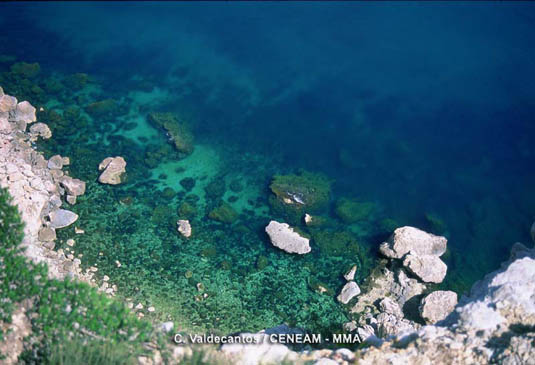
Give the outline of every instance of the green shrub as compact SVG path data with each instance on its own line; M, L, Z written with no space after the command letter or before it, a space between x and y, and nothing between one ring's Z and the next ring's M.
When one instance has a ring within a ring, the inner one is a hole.
M19 246L23 237L23 226L16 207L11 205L11 199L6 190L0 188L0 299L0 323L10 323L15 306L25 300L31 300L30 310L25 314L31 319L32 333L25 340L25 349L20 360L30 363L40 363L55 359L59 361L62 359L54 353L65 339L73 341L86 341L90 339L98 339L102 342L101 346L115 346L122 343L128 343L130 353L141 352L141 343L152 335L151 325L147 322L138 320L122 303L97 292L97 290L85 283L68 280L61 281L47 278L48 270L46 264L35 264L24 257ZM81 355L86 351L95 351L95 348L79 349ZM74 345L68 345L73 353L67 356L74 356ZM119 353L113 352L104 356L115 356ZM0 331L0 342L5 334Z
M109 343L96 340L84 341L79 339L73 340L66 340L58 343L52 348L48 364L51 365L73 365L77 364L92 365L118 365L137 364L136 359L127 345L123 343L113 345Z

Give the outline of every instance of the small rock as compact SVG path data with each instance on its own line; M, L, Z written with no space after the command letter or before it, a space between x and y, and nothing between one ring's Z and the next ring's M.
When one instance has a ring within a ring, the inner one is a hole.
M54 241L56 238L56 233L54 229L49 227L44 227L40 229L38 233L38 237L39 241L47 242Z
M77 227L74 228L75 234L83 234L86 232L82 229Z
M153 306L151 306L147 308L147 311L152 313L153 311L154 313L155 309Z
M44 123L39 122L35 124L30 127L30 134L32 134L34 138L40 137L44 139L48 139L52 137L52 133L49 127Z
M171 321L167 322L165 322L161 324L160 328L163 332L168 333L172 331L174 326L174 323Z
M102 280L105 282L109 281L110 278L108 277L110 276L104 275Z
M357 266L358 265L353 265L351 269L344 275L344 277L347 281L351 281L354 280L355 274L356 274Z
M142 304L141 303L137 303L139 304L135 306L135 309L138 310L142 310L144 308Z
M73 247L75 243L74 239L68 239L66 242L67 245L71 247Z
M63 228L68 226L74 223L78 219L78 215L72 211L61 209L57 209L59 210L54 211L49 214L51 222L50 223L50 227L55 229L59 228Z
M434 291L422 299L419 309L422 318L429 324L433 324L446 318L454 309L458 302L457 294L452 291Z
M184 236L184 237L188 238L191 236L192 232L192 229L189 220L178 220L177 222L178 228L178 232Z
M48 168L50 169L57 170L61 170L63 167L63 160L61 156L59 155L55 155L51 157L48 162Z
M79 196L84 194L85 192L86 187L86 183L83 181L79 179L75 179L68 176L64 176L61 180L61 184L66 190L68 194L75 196Z
M107 184L116 185L122 182L121 176L126 172L126 162L123 157L108 157L102 161L99 165L99 171L104 170L98 179L100 183Z
M73 195L67 195L66 200L70 205L72 205L76 204L77 197Z
M359 287L356 282L352 281L349 282L345 284L337 298L341 303L346 304L353 298L361 293L361 291Z
M306 225L309 225L312 221L312 217L311 215L307 213L306 215L305 213L304 220Z
M301 236L291 228L288 224L271 221L265 229L270 238L272 244L277 247L289 253L305 254L311 251L311 248L309 243L309 239Z

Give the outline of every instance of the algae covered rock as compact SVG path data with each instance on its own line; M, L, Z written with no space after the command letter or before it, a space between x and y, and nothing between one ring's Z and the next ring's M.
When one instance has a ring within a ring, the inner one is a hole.
M289 253L305 254L311 251L311 249L308 238L303 237L286 223L280 223L272 220L265 228L266 233L268 234L273 245Z
M292 223L297 224L300 222L305 213L313 213L321 210L327 207L330 198L331 186L331 182L323 175L302 171L298 174L282 175L275 175L270 185L270 188L273 194L269 197L269 202L276 215L280 215Z
M112 99L107 99L99 101L90 104L85 107L85 111L90 115L94 117L99 117L113 115L117 114L118 110L118 105L116 101Z
M187 154L192 154L194 147L193 142L194 138L187 124L179 119L174 113L160 113L156 112L148 114L148 121L156 127L164 130L167 134L170 140L178 151Z
M196 215L197 211L196 207L190 203L186 201L183 201L178 208L178 215L182 218L190 218Z
M335 211L338 217L344 222L349 224L358 222L364 220L368 219L373 212L375 208L375 204L370 202L360 202L344 198L338 201L336 205Z
M13 64L10 69L12 73L18 77L26 78L28 79L36 77L40 72L40 67L39 63L33 63L20 62Z
M234 222L238 218L238 214L227 202L222 202L219 206L210 211L209 218L220 222L230 224Z

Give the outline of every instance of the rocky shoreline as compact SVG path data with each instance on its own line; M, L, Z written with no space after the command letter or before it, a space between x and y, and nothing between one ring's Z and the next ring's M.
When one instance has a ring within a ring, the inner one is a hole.
M248 364L281 362L286 359L298 363L312 361L318 364L351 363L435 363L439 364L488 363L524 364L535 363L535 249L529 249L518 243L513 246L511 257L502 267L474 285L470 294L458 301L454 292L428 289L445 279L447 268L439 257L446 252L447 240L443 237L435 236L411 227L397 228L390 240L380 245L380 252L386 257L360 288L353 280L356 268L346 274L347 283L338 297L339 301L349 305L354 320L344 325L345 330L371 346L354 353L347 349L294 351L282 344L240 345L223 345L216 352L235 363ZM83 234L83 226L77 226L78 216L64 206L76 204L76 198L85 193L85 183L67 174L62 168L70 163L68 157L54 156L47 160L33 147L36 140L50 138L52 134L46 124L36 121L35 108L28 103L4 94L0 87L0 186L7 188L19 210L25 225L24 239L25 255L35 262L47 262L50 277L61 279L69 277L98 286L95 276L96 266L82 271L80 258L68 249L55 251L56 229L73 229L78 234ZM111 160L103 164L100 169L112 176L102 183L118 184L126 163L119 161L116 176L110 173ZM253 334L263 337L274 331L284 333L296 331L283 326ZM110 286L105 280L98 289L112 296L117 289L115 285ZM302 254L309 252L308 239L299 237L304 248L289 250ZM173 352L179 357L189 351L187 347L175 346ZM156 355L154 359L141 358L142 363L159 363ZM75 245L74 240L68 240L67 247ZM277 247L283 246L276 237Z
M5 94L0 87L0 186L7 189L18 208L25 225L22 246L27 257L35 262L45 262L48 266L49 277L58 279L73 278L98 286L94 277L97 267L91 267L84 271L81 267L81 257L76 257L70 248L55 250L56 229L73 229L78 234L83 234L83 229L76 226L78 216L64 206L76 204L76 197L85 193L85 182L69 176L62 168L70 163L69 158L56 155L48 160L34 148L34 143L40 139L48 139L53 135L45 123L36 122L36 109L26 101L18 102L16 98ZM112 295L117 288L104 285L101 289ZM71 247L75 244L74 240L69 240L66 245ZM63 196L66 203L61 201Z

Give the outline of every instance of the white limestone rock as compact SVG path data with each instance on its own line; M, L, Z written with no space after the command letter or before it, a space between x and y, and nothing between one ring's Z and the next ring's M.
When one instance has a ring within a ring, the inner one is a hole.
M64 176L61 180L61 185L66 189L67 193L75 197L78 196L85 194L86 184L83 180L73 178L69 176Z
M400 259L410 252L414 255L429 255L440 256L446 251L447 239L441 236L436 236L413 227L405 226L406 227L397 228L387 242L382 243L380 247L380 252L387 257L391 258Z
M48 139L52 137L52 133L50 129L47 124L39 122L40 123L33 124L30 128L30 134L32 138L32 140L36 140L39 136L40 137L44 139Z
M56 170L61 170L63 167L63 158L59 155L54 155L48 160L48 164L47 165L49 169Z
M78 215L71 211L63 209L59 209L50 213L50 227L55 229L62 228L66 227L72 224L78 219Z
M116 185L122 182L121 178L126 171L126 162L123 157L117 156L119 157L109 157L103 160L99 165L99 171L104 170L99 177L98 181L104 184Z
M421 317L429 324L434 324L446 318L455 308L458 302L457 294L452 291L442 291L438 290L431 293L422 299L419 309Z
M419 256L408 254L403 261L403 265L423 281L429 283L441 283L445 278L447 271L447 266L439 257L432 255L425 255Z
M305 254L311 251L311 248L309 243L309 239L301 236L291 228L288 224L271 221L265 228L266 233L268 234L273 245L289 253Z
M355 274L356 274L357 266L358 265L353 265L349 271L344 275L344 277L347 281L351 281L354 280Z
M349 303L349 301L361 293L361 291L357 283L353 281L349 281L349 282L345 284L337 298L341 303L345 304Z
M189 220L178 220L177 223L178 226L177 229L180 234L185 237L188 238L191 236L192 232L191 224L190 224Z

